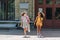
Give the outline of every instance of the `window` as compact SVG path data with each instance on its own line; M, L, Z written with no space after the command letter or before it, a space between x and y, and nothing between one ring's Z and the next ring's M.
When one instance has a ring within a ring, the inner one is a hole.
M52 8L46 8L46 19L52 19Z
M1 18L1 0L0 2L0 20Z
M15 0L8 0L8 20L14 20L15 18Z
M28 9L29 3L20 3L20 8L23 9Z
M4 20L5 15L4 14L4 9L5 11L4 7L5 9L4 2L5 1L0 1L0 20Z
M43 4L43 0L38 0L39 5L40 4Z
M56 0L56 4L60 4L60 0Z
M56 19L60 19L60 8L56 8L55 17Z
M0 3L0 13L1 11L1 1Z
M14 16L15 12L15 5L14 0L8 0L8 4L5 3L5 0L1 0L0 3L0 20L14 20L15 14ZM7 7L8 5L8 9Z
M46 4L52 4L53 3L52 0L46 0Z

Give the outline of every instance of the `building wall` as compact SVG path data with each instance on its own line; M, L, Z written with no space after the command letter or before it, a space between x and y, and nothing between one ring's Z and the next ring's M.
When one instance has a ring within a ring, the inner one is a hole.
M20 0L15 0L15 20L18 20L19 18L19 6Z
M36 14L37 13L39 8L43 8L43 11L46 16L45 17L43 22L44 24L43 23L43 28L60 28L60 0L35 0L35 16Z
M21 11L22 13L24 10L28 11L27 12L27 13L32 20L34 20L34 0L15 0L15 20L20 20L21 15ZM27 10L26 9L22 9L21 9L19 5L21 3L28 3L29 5Z

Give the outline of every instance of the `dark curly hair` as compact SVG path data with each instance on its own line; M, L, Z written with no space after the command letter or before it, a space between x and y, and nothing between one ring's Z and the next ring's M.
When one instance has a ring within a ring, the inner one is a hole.
M22 15L23 17L25 13L22 13Z
M41 15L42 18L43 16L41 12L39 12ZM38 17L38 12L37 14Z

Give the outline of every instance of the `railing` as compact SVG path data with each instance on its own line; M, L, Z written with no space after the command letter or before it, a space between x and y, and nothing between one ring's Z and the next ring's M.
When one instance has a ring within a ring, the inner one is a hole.
M19 21L0 21L0 28L17 28L19 23L21 22Z
M19 28L20 26L21 21L0 21L0 28ZM31 21L30 23L32 28L32 24L33 22Z

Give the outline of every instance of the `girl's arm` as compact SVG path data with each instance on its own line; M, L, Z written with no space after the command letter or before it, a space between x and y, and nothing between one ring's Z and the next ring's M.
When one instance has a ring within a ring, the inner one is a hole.
M45 14L42 12L43 17L45 17Z
M30 24L30 18L28 16L29 22Z
M34 22L34 24L35 24L37 20L37 16Z
M21 16L21 20L20 27L22 27L23 23L22 22L23 20Z
M27 19L30 24L30 19L28 15L27 18Z

